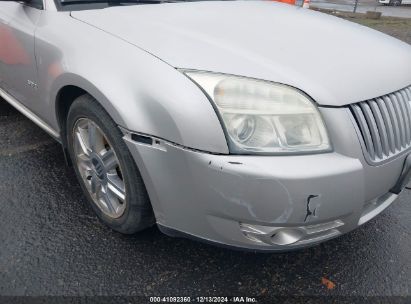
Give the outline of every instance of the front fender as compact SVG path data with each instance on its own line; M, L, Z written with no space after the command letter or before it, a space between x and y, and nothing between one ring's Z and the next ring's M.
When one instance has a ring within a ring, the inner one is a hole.
M60 15L57 19L56 13L46 12L47 16L40 22L36 44L39 71L42 93L49 106L46 115L50 124L58 131L59 127L55 113L57 95L61 88L68 85L74 85L88 92L101 103L117 124L129 130L159 137L186 147L217 153L228 154L228 148L224 133L215 111L207 98L198 87L179 71L154 56L135 46L96 28L67 16ZM64 35L55 29L71 29Z

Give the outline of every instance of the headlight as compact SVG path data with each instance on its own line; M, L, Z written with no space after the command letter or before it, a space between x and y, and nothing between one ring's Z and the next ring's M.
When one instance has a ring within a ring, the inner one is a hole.
M185 71L185 74L201 87L213 102L223 124L228 139L231 152L239 154L261 153L266 154L329 151L331 148L326 129L320 114L316 106L309 98L299 91L289 86L241 77L205 72Z

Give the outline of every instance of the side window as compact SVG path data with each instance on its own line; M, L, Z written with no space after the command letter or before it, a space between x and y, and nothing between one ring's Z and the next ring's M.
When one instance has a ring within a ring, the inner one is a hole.
M29 6L42 10L44 8L43 5L43 0L32 0L28 2L25 2L25 5Z

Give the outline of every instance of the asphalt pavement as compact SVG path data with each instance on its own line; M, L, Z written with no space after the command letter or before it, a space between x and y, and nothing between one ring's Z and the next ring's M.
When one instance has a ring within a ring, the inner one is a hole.
M259 254L234 251L215 247L185 239L176 239L163 235L156 227L129 237L112 231L100 223L83 197L72 169L65 165L61 147L42 131L4 102L0 100L0 295L57 296L140 296L264 296L349 296L348 303L360 296L411 296L411 191L402 192L399 200L379 216L355 231L315 247L294 252L277 254ZM390 298L405 301L411 298Z
M411 5L405 5L396 7L388 6L380 4L375 0L360 0L357 10L358 13L365 13L368 11L377 11L382 12L382 15L385 16L407 18L411 18ZM354 4L355 0L311 0L310 6L313 8L329 9L342 11L353 12Z

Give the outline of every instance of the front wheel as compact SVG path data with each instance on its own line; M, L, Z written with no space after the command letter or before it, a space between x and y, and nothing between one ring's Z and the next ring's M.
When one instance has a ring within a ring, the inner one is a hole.
M129 234L142 230L155 223L154 217L145 186L139 171L123 139L122 134L118 127L97 101L89 95L83 95L74 101L69 111L67 122L67 139L69 152L77 177L88 200L101 221L113 229L122 233Z

